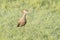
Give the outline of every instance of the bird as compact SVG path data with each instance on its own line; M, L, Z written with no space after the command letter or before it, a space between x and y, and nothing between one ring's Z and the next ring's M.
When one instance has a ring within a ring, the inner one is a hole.
M24 9L22 12L23 14L21 18L20 18L18 22L17 27L21 26L22 27L23 25L24 27L27 22L26 16L28 12L28 10Z

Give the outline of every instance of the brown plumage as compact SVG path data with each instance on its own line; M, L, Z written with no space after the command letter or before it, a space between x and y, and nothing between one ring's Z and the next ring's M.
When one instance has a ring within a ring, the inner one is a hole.
M27 20L26 19L26 15L28 12L28 10L23 10L23 12L22 10L23 14L21 18L20 18L18 22L17 27L22 26L24 26L26 24Z

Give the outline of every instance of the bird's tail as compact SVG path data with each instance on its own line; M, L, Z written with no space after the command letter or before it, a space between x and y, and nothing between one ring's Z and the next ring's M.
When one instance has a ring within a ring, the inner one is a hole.
M17 26L18 28L20 25L20 23L18 23Z

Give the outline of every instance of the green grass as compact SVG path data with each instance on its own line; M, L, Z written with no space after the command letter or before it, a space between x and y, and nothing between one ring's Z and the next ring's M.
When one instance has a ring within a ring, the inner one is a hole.
M0 40L60 40L60 0L32 0L34 1L30 0L0 0ZM29 10L29 14L27 14L27 25L26 23L25 27L17 27L17 23L19 18L21 18L22 14L22 12L20 12L24 9L28 9Z

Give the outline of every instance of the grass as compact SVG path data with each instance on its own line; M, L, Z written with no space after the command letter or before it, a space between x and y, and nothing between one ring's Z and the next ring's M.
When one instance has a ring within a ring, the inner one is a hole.
M0 40L60 40L60 0L32 0L34 1L30 0L0 0ZM24 9L28 9L30 11L28 15L27 16L27 25L26 23L25 27L17 27L17 23L19 18L21 18L22 14L21 11Z

